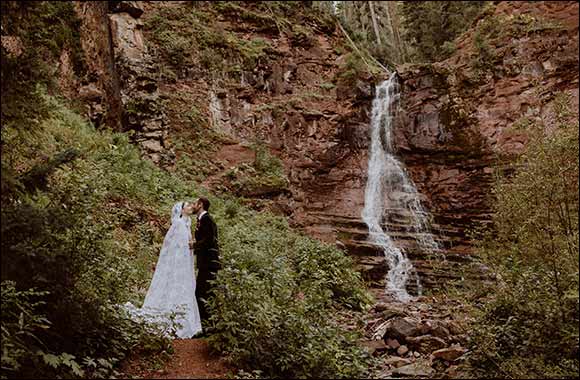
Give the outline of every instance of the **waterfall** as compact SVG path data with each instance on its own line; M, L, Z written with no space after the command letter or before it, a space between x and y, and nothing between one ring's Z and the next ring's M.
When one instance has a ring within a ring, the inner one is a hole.
M412 299L406 289L406 285L411 276L415 279L420 296L421 290L419 279L413 266L402 248L396 246L385 223L385 219L391 211L402 213L410 221L410 228L415 235L418 247L428 252L433 252L439 249L430 231L429 221L426 213L422 206L414 183L407 174L404 165L396 158L392 138L392 123L394 116L395 106L399 100L398 85L395 72L377 87L375 97L372 104L372 111L370 127L371 131L371 142L368 165L368 177L365 192L365 205L361 215L368 228L370 241L382 248L389 268L386 280L386 291L402 302L406 302Z

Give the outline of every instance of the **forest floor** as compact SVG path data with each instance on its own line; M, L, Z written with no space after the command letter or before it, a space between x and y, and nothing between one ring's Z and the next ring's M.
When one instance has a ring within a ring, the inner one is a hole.
M154 368L145 361L141 358L133 358L127 361L122 371L126 378L143 379L204 379L233 378L235 370L227 361L224 357L218 355L212 352L206 339L202 338L195 339L178 339L173 341L173 346L174 352L171 356L168 361L163 363L160 368ZM152 366L158 367L159 364Z
M442 294L418 297L410 302L402 303L391 298L379 289L370 289L375 298L375 304L364 316L363 338L360 344L368 349L373 356L380 357L380 365L374 368L373 378L401 378L405 377L424 378L461 378L465 376L461 365L464 354L468 351L464 347L468 340L465 328L466 314L461 303ZM236 369L225 357L211 351L206 338L178 339L173 341L174 352L165 361L157 357L132 357L125 362L121 370L124 378L137 379L202 379L235 378ZM343 321L348 329L356 329L352 316L344 315ZM389 331L396 334L398 339L389 336Z

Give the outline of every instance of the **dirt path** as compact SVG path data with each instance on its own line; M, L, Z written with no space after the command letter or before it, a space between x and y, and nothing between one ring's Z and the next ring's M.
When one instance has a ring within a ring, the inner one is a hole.
M157 379L208 379L229 378L233 377L234 372L234 368L226 362L225 358L212 354L206 339L178 339L173 342L174 353L162 369L144 369L143 363L138 359L130 361L125 367L123 372L132 378Z

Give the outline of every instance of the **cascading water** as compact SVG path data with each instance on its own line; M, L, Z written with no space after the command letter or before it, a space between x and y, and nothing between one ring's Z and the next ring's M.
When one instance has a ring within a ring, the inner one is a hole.
M392 123L394 115L394 108L400 96L395 72L390 77L376 88L376 94L372 105L371 126L371 143L368 167L368 176L365 193L365 205L361 215L369 230L369 239L383 250L389 269L386 280L386 290L400 301L406 302L412 299L406 289L406 285L411 275L415 278L419 294L421 293L420 283L412 264L405 254L403 249L395 245L384 222L389 210L404 213L408 218L420 249L430 252L438 251L439 248L431 233L426 213L422 207L415 185L409 177L402 163L395 157L392 140Z

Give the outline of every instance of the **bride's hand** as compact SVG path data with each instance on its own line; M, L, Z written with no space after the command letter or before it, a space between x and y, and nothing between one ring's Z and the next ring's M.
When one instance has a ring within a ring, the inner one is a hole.
M193 249L194 245L194 241L193 240L189 240L189 245L190 249Z

